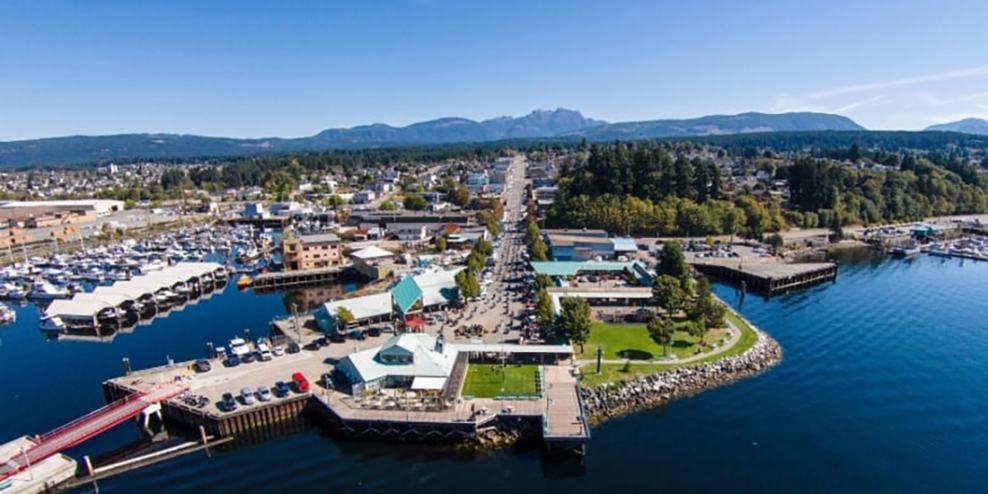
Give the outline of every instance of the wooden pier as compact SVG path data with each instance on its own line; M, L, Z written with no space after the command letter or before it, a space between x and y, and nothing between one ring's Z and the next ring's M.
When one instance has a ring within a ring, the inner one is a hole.
M832 262L820 263L784 263L774 259L758 262L740 262L736 260L718 260L706 262L693 261L692 265L696 270L706 275L736 284L743 284L747 290L770 297L774 295L829 281L836 281L838 265Z
M287 288L320 285L355 279L359 276L351 270L351 266L337 266L332 267L295 271L270 272L261 274L253 278L253 285L256 292L266 292L282 290Z

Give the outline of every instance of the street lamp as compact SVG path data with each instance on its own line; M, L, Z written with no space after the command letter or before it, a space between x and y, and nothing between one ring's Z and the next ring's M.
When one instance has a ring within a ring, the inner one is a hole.
M601 370L601 364L602 356L603 352L602 347L598 346L596 353L597 360L596 371L597 374L600 374Z

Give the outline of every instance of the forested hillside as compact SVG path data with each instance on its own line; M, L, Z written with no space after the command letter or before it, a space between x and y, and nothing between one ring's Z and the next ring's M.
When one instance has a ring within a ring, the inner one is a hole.
M848 224L911 220L933 215L988 212L988 194L984 172L957 157L947 159L940 155L918 156L881 153L898 167L872 165L854 166L804 155L792 161L785 159L764 160L762 170L770 169L775 181L789 181L791 197L781 192L773 194L738 185L744 178L730 176L745 171L736 160L679 156L673 157L664 146L649 142L593 145L561 170L558 184L560 189L546 221L549 226L599 228L621 235L683 235L738 234L755 238L788 226L837 228ZM869 154L856 146L831 152L838 155Z

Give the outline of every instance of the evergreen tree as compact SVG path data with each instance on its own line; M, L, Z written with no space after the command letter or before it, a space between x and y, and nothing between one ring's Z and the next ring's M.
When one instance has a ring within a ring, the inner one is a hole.
M698 157L693 160L692 166L694 175L694 181L695 199L698 204L703 204L710 198L709 179L707 174L708 168L704 162Z
M659 256L659 262L657 268L657 274L670 276L678 280L683 290L687 289L689 282L689 268L686 262L680 246L677 241L669 241L664 244Z
M722 185L720 173L720 167L715 163L711 162L708 167L707 175L710 184L709 191L709 197L713 200L722 200L724 196L723 195Z
M682 287L680 280L672 276L666 275L659 275L653 282L652 291L655 302L670 314L675 314L682 310L686 304L688 296Z
M561 300L561 309L560 314L556 316L554 323L556 330L556 334L563 336L569 340L572 344L576 344L580 346L580 353L582 353L585 345L590 336L592 325L590 317L590 306L586 299L575 297L568 297Z
M684 155L678 155L674 164L675 172L675 194L682 199L691 199L694 197L693 188L693 175L692 166Z

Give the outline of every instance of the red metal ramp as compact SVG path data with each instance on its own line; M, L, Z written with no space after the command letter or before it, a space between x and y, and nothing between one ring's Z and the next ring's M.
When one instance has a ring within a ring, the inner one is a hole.
M0 466L0 480L9 477L43 460L81 443L139 415L147 407L178 395L187 389L187 385L177 383L157 387L145 393L135 393L116 401L38 437L35 446L11 458Z

